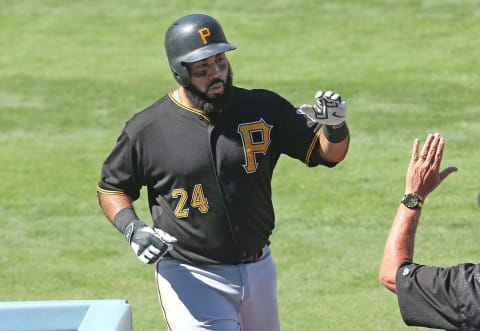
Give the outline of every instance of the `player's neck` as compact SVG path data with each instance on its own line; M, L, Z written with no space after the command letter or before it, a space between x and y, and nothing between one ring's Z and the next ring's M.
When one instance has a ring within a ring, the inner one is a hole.
M181 86L175 90L173 94L173 95L178 102L187 107L193 107L193 105L190 101L186 94L185 90L183 86Z

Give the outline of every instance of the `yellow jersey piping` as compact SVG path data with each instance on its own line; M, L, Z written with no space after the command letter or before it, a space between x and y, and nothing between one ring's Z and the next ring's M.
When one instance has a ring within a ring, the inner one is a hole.
M195 113L195 114L200 116L209 122L210 122L210 118L204 114L204 113L199 110L192 107L187 106L179 102L173 95L173 91L171 92L169 92L168 95L173 102L180 107L188 111Z
M306 159L305 160L305 164L308 166L310 162L310 159L317 141L319 140L320 134L320 130L318 130L315 134L314 138L313 138L311 143L307 151Z
M103 194L110 195L125 195L125 193L121 191L109 190L104 189L97 185L96 190L101 193Z

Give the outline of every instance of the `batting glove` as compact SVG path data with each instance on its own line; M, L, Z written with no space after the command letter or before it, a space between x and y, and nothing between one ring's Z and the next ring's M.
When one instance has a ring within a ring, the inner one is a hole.
M298 110L299 113L305 114L313 120L324 125L337 126L345 122L348 105L346 101L342 99L340 95L332 91L318 91L315 96L316 101L315 105L303 104Z
M133 231L130 241L130 245L137 256L143 263L149 264L153 264L159 261L168 251L172 249L172 244L178 241L176 238L161 230L145 226Z
M139 219L133 209L129 208L124 208L116 214L113 225L123 234L137 256L143 263L150 264L158 262L168 251L172 249L172 244L178 241L176 238L159 229L149 227Z

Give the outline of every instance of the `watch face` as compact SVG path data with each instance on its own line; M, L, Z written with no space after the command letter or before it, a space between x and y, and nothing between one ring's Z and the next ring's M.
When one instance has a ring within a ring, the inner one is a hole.
M401 201L409 208L415 208L419 207L420 199L414 194L408 194L406 195L405 195L403 200Z
M415 196L411 196L407 198L407 203L409 207L416 207L418 204L418 198L415 197Z

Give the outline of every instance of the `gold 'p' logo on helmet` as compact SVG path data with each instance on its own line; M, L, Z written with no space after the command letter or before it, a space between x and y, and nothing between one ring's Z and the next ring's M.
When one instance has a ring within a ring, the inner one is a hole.
M207 38L211 36L210 28L204 27L200 29L199 28L198 32L202 40L203 44L208 44L208 42Z

